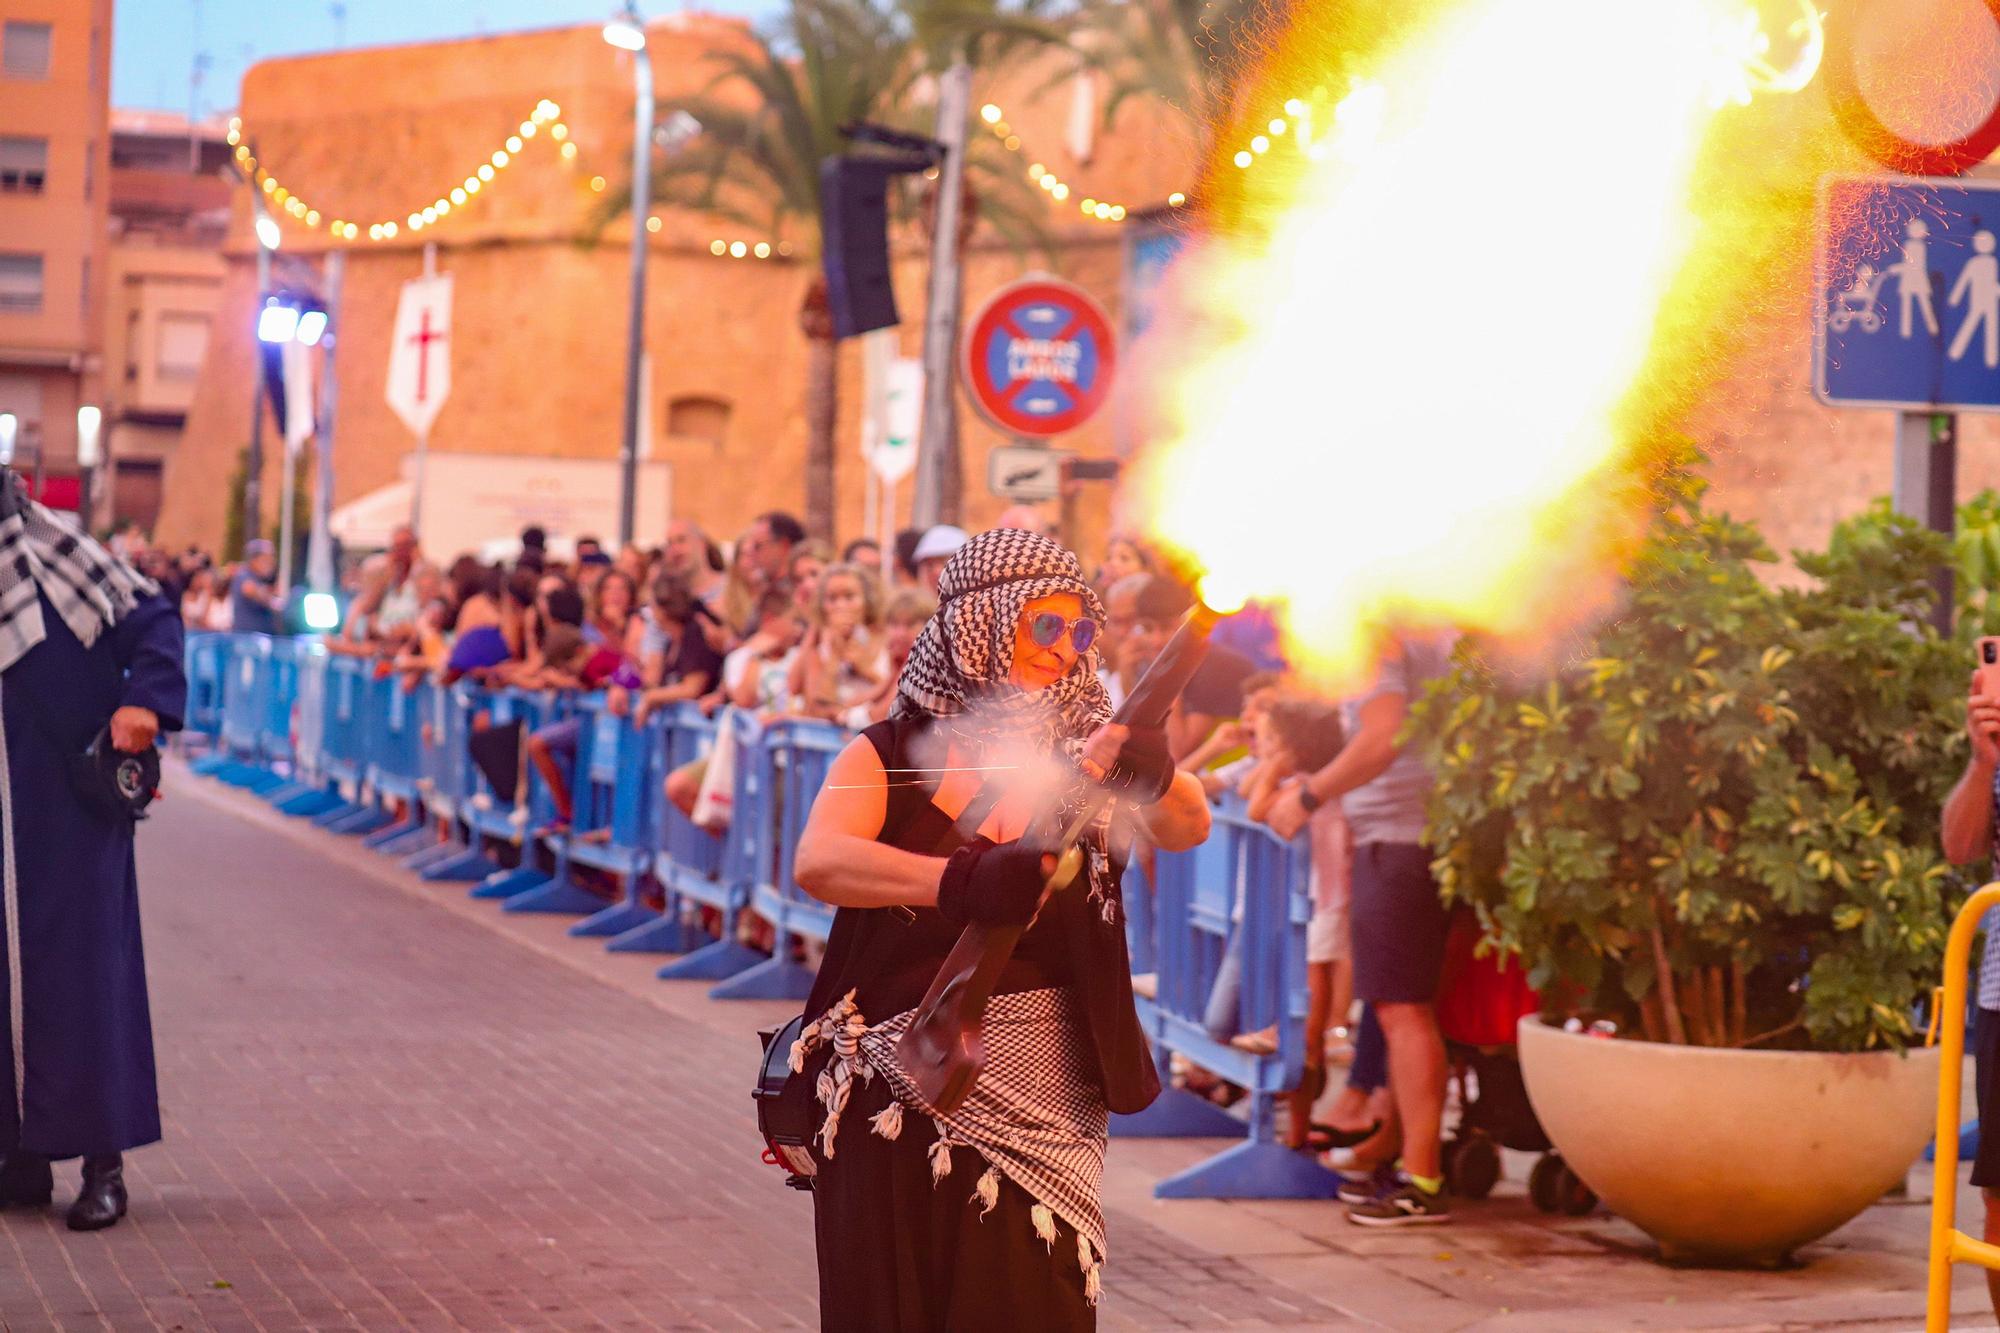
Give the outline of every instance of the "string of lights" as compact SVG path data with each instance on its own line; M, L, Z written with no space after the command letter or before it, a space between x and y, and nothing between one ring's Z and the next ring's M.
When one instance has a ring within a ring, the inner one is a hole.
M529 142L541 136L559 145L558 154L564 163L575 163L580 150L556 102L543 98L516 130L457 184L403 215L365 224L323 211L254 156L242 118L231 118L227 137L239 166L266 197L274 214L281 214L342 241L384 242L429 228L462 209L483 192L495 187L502 173L525 151ZM715 237L705 247L716 258L757 259L789 258L794 252L791 242ZM609 181L601 174L592 176L587 185L596 194L608 189ZM654 214L647 219L647 230L657 235L664 227L662 215Z
M227 138L240 168L265 195L274 211L316 230L324 224L327 234L341 241L357 241L364 233L370 242L391 241L404 231L419 232L443 220L497 182L499 176L546 128L546 140L559 145L558 154L565 162L574 161L578 152L556 102L543 98L518 128L461 180L399 218L393 217L365 224L319 208L258 160L253 153L241 118L231 118Z

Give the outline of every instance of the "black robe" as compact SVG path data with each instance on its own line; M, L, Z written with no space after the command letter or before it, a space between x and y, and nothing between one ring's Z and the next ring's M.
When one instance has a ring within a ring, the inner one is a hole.
M0 745L4 745L6 823L0 826L0 910L12 899L14 929L0 916L0 1120L0 1154L15 1147L54 1158L125 1151L160 1138L155 1069L141 942L132 824L95 815L79 801L69 781L66 758L81 752L119 706L142 706L158 714L163 730L179 729L186 704L182 626L175 606L156 596L144 601L86 649L44 597L45 639L0 675ZM16 968L22 1003L14 1012Z

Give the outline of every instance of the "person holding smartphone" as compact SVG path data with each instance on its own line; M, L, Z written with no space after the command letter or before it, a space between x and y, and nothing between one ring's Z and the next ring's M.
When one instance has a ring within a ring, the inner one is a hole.
M2000 639L1980 638L1966 706L1966 723L1971 752L1965 772L1947 798L1941 816L1941 839L1947 860L1963 865L1993 854L1996 811L2000 804L2000 677ZM1975 1057L1975 1083L1980 1125L1980 1143L1970 1182L1981 1191L1984 1204L1984 1240L2000 1244L2000 912L1989 914L1984 923L1986 942L1976 987L1977 1010L1968 1043ZM1986 1276L1996 1316L2000 1316L2000 1271L1988 1270Z

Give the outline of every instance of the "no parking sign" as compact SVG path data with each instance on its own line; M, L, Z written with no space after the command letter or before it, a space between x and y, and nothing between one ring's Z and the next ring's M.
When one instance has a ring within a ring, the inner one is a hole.
M1073 430L1092 417L1108 397L1115 360L1114 338L1109 320L1100 306L1082 289L1057 279L1038 277L1016 282L995 293L971 321L964 344L964 375L971 398L982 414L999 428L1017 436L1047 437Z

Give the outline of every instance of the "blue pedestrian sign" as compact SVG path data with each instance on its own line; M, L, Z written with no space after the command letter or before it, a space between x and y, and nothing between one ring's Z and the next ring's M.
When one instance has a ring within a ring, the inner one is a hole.
M2000 181L1851 176L1827 181L1821 191L1814 384L1816 396L1828 405L1928 411L2000 411Z

